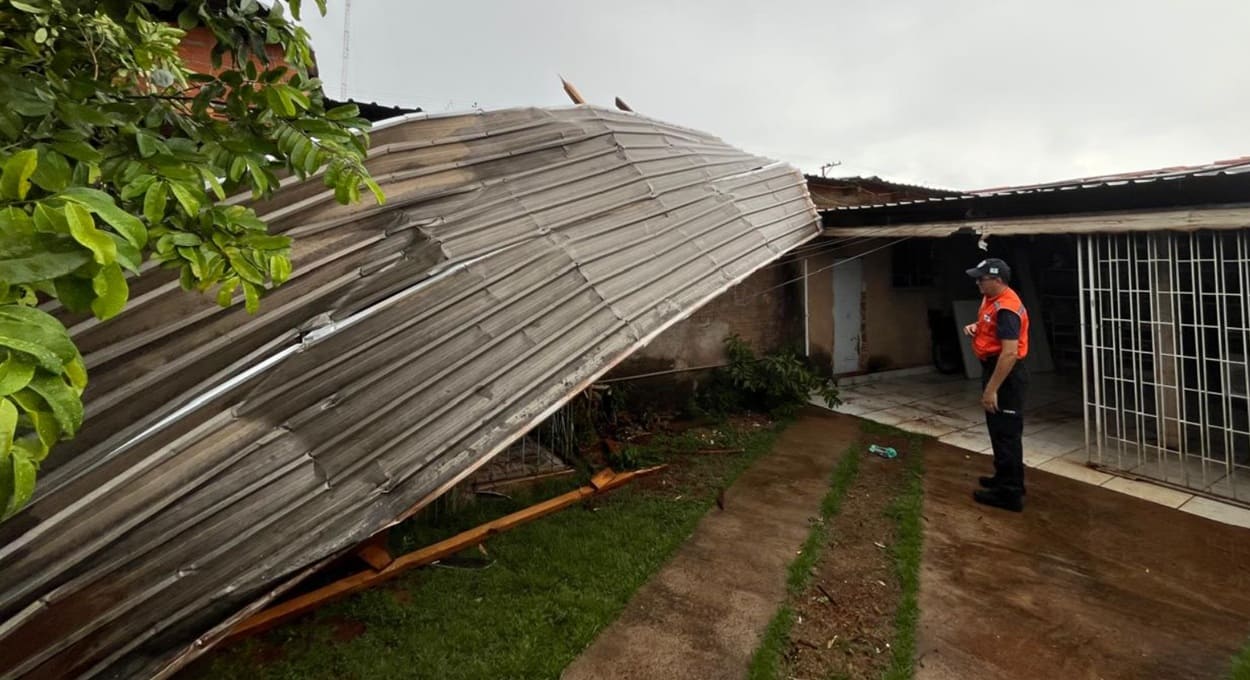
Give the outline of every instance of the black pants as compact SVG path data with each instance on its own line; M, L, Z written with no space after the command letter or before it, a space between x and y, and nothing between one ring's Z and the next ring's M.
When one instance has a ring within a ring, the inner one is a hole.
M1025 399L1028 383L1028 373L1023 361L1018 361L997 391L999 411L995 413L986 412L986 422L993 449L995 474L1000 486L1018 490L1024 490L1024 468L1022 438ZM982 361L982 388L987 385L997 365L997 357Z

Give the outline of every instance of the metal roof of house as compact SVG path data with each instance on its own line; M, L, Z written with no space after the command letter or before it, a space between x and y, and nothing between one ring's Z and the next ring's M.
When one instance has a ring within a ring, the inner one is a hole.
M1008 186L961 192L947 192L943 195L904 200L833 207L830 211L871 211L890 207L953 202L976 198L1011 196L1055 192L1063 192L1171 181L1188 178L1211 177L1222 175L1236 175L1250 171L1250 155L1237 158L1192 166L1177 166L1017 186Z
M839 206L861 204L879 204L888 200L913 200L936 197L959 196L960 192L888 181L877 177L864 177L860 176L831 178L810 175L806 175L809 191L818 210L830 209Z
M257 210L280 232L293 236L294 277L268 296L258 316L182 291L175 277L153 268L132 282L132 303L117 321L70 320L91 372L83 431L48 459L31 505L0 526L0 675L7 677L133 677L169 673L220 639L232 622L259 608L326 560L414 512L476 469L637 348L753 272L818 234L817 217L799 171L736 149L711 136L629 113L581 106L439 116L410 115L376 128L368 166L389 197L385 205L339 206L318 178L288 182Z
M1177 166L1097 176L1052 182L985 189L967 192L971 195L982 196L1005 195L1057 190L1087 189L1102 186L1113 186L1133 183L1137 184L1178 179L1186 177L1200 177L1224 174L1237 174L1250 171L1250 155L1242 157L1193 166Z
M913 236L950 234L959 231L981 234L1024 234L1245 228L1244 209L1250 202L1250 156L1196 166L1174 167L1029 185L986 189L958 195L863 205L848 205L821 212L827 236L850 236L881 235Z

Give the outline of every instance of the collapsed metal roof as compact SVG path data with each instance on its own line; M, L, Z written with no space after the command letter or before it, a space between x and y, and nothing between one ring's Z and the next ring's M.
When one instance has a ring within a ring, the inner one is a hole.
M409 515L457 483L637 348L748 275L818 234L817 216L798 170L735 149L712 136L628 113L579 106L401 118L375 130L368 166L389 197L384 206L339 206L319 179L291 181L257 209L277 231L293 236L294 277L266 298L258 316L182 291L166 271L149 270L132 283L132 305L107 324L78 318L71 328L91 370L86 423L77 439L59 448L44 467L35 499L0 530L0 675L26 677L131 677L171 671L218 640L233 620L257 609L316 565Z

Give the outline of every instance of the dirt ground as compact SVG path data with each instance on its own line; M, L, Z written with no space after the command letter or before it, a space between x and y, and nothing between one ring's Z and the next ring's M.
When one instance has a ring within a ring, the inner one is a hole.
M796 615L785 660L787 678L881 678L891 661L890 643L895 639L895 613L901 593L889 548L895 543L896 524L886 513L907 481L907 458L912 452L909 439L876 435L869 437L873 443L896 448L901 455L892 461L862 452L858 473L830 524L830 539L806 590L791 602Z
M988 473L989 459L931 441L925 445L925 542L921 584L917 679L930 680L981 678L1044 679L1060 678L1145 679L1221 678L1227 671L1230 659L1250 633L1250 530L1232 527L1107 490L1031 469L1025 513L1021 515L976 506L969 497L978 475Z
M564 673L565 680L682 678L719 680L745 677L748 665L764 631L786 595L786 568L808 534L810 518L816 516L834 465L859 432L858 419L807 408L799 420L784 431L773 450L745 472L725 495L725 510L712 509L669 563L634 595L626 609Z

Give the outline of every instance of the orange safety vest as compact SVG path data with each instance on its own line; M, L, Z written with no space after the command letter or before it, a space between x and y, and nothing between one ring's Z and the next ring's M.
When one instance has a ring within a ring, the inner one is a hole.
M1013 311L1020 317L1020 333L1018 341L1018 358L1023 359L1027 356L1029 319L1026 309L1016 292L1010 288L1006 289L994 298L985 297L980 308L976 331L973 340L973 349L978 359L983 361L1001 354L1002 344L998 337L997 314L1002 309Z

